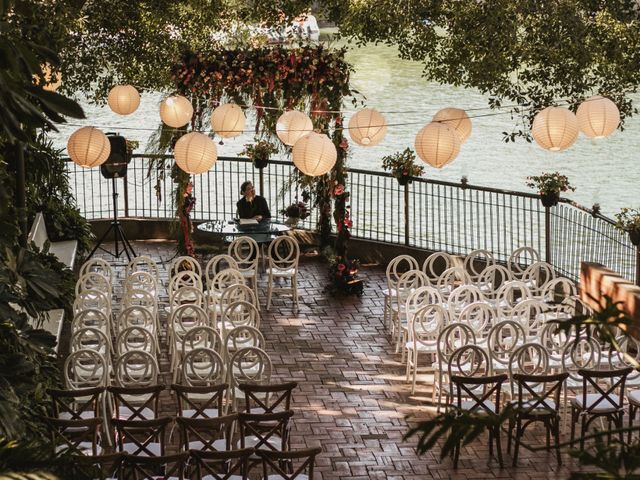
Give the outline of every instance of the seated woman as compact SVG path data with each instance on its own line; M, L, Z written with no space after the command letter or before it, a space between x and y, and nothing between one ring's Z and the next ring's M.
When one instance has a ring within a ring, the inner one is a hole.
M265 199L255 193L255 189L251 181L246 181L242 183L240 190L243 196L237 203L237 213L239 218L244 219L254 219L258 221L269 219L271 215L268 205Z

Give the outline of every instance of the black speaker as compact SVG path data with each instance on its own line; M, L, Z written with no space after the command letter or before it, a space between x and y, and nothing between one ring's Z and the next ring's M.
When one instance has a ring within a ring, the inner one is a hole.
M106 162L101 165L101 172L104 178L118 178L126 176L128 164L130 162L131 158L127 151L126 139L122 136L109 133L107 135L110 142L111 150L110 154Z

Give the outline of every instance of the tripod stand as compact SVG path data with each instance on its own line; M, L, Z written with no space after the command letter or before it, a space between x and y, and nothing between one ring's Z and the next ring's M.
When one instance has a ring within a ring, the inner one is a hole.
M137 256L130 243L125 235L117 216L117 200L118 196L116 179L118 175L114 175L112 178L113 213L113 220L110 226L100 238L87 258L90 259L99 248L117 258L124 252L130 262L132 257L136 257ZM113 253L101 246L112 230L114 235L115 251ZM122 249L120 250L119 240L122 245Z

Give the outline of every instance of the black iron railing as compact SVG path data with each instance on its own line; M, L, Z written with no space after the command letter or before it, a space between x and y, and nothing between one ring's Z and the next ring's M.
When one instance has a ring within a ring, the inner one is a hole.
M581 261L600 262L638 284L640 280L639 250L631 244L628 234L615 229L613 221L566 200L562 200L558 206L546 209L535 194L418 178L408 185L402 186L389 174L350 168L348 188L351 194L352 235L360 238L464 255L475 249L489 249L499 260L506 261L513 250L521 246L533 247L562 274L577 281ZM251 179L268 200L274 217L283 216L278 213L298 198L300 194L291 180L294 168L290 162L274 161L260 174L247 159L221 157L210 171L194 179L194 191L197 201L191 216L195 221L231 218L235 213L235 203L240 197L240 183ZM174 219L171 157L135 155L130 164L127 177L119 180L118 215L124 217ZM111 180L104 179L98 169L84 170L69 162L70 179L81 212L87 219L106 219L112 216ZM314 228L317 221L317 212L299 225L303 228Z

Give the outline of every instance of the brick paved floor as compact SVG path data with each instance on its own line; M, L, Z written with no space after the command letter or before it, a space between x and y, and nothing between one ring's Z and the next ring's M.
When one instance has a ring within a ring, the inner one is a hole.
M500 478L534 479L543 478L567 478L571 468L577 468L570 457L563 455L563 466L558 468L553 454L522 450L518 468L506 467L501 470L495 461L488 462L487 436L462 449L458 471L453 471L451 459L440 460L438 448L420 457L414 450L416 439L403 441L409 423L432 416L435 411L426 401L430 399L432 376L423 375L415 396L410 394L410 385L406 384L399 354L395 354L382 322L384 270L381 266L362 266L361 273L368 283L363 296L333 297L324 292L327 267L316 257L306 256L301 260L300 289L300 309L295 313L288 299L276 298L270 312L263 309L261 326L274 367L274 381L298 380L300 386L295 393L293 406L295 413L292 431L292 448L322 446L323 452L317 460L317 479L396 479L454 478L465 479ZM165 262L164 276L175 250L175 245L168 242L133 242L137 253L150 256L159 262ZM164 347L160 363L166 383L170 384L169 361ZM545 431L532 428L527 438L530 442L543 444ZM175 412L168 391L162 407L169 416ZM118 268L117 272L121 287L125 268ZM204 267L210 255L197 257ZM510 465L512 459L504 451L505 465ZM506 450L506 435L503 435L503 450ZM160 299L166 301L166 292L162 292ZM106 260L113 261L108 255L102 255ZM263 280L261 293L266 292Z

